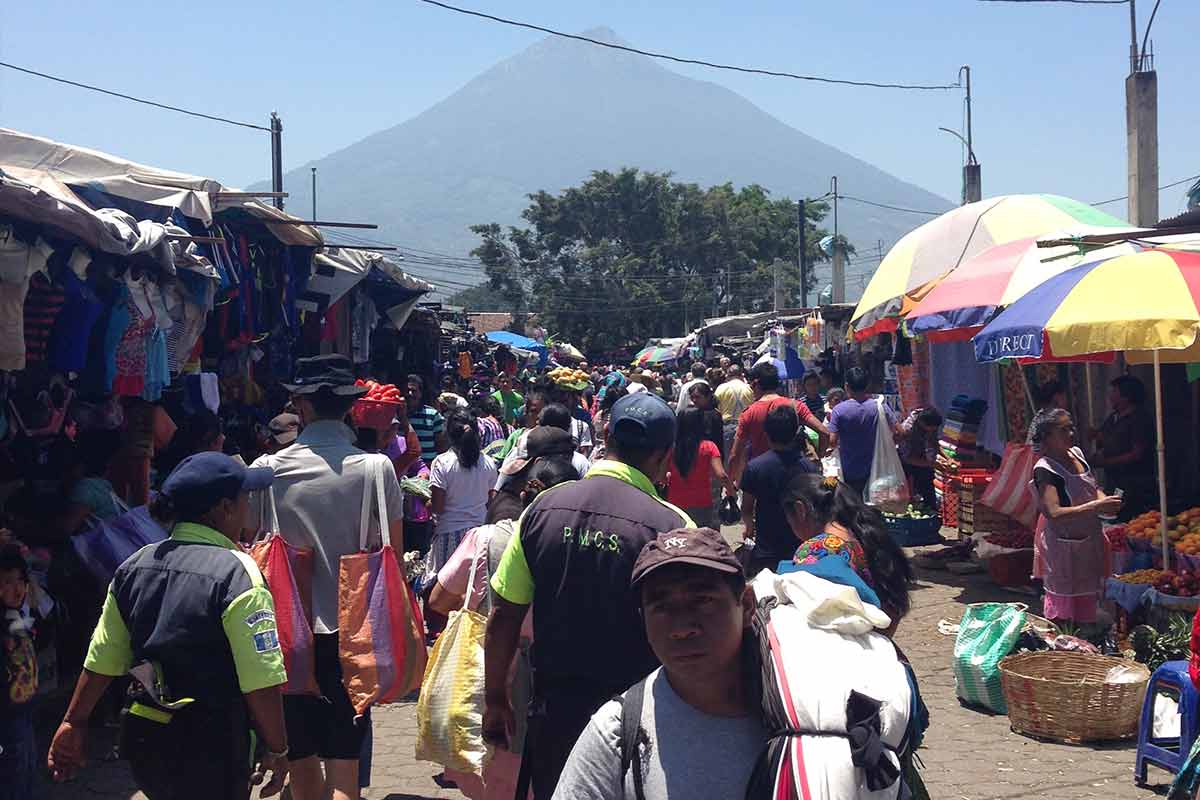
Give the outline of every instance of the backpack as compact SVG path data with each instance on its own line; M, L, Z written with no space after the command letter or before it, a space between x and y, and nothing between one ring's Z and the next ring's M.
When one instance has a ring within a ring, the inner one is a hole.
M636 684L621 697L616 698L622 703L620 751L622 780L632 767L632 774L635 792L635 800L645 800L644 794L641 749L643 745L648 743L648 737L641 724L646 679Z

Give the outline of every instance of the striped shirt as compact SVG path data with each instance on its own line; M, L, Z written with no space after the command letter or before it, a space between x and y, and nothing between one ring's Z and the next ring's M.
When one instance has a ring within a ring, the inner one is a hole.
M438 454L436 447L436 437L444 431L444 418L437 410L430 406L423 406L422 408L409 414L409 421L420 442L422 453L421 458L427 464L431 464Z

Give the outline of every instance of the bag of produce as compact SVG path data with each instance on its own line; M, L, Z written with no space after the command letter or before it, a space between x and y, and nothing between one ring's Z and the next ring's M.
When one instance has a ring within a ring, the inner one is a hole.
M958 635L955 643L953 663L957 696L967 703L985 707L998 713L1008 713L1001 685L999 662L1011 652L1026 622L1026 609L1023 604L1009 603L981 603L968 606L960 622Z

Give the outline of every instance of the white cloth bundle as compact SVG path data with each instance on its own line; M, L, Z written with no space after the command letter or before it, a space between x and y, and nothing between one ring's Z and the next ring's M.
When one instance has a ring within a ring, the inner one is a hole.
M774 597L778 604L770 613L768 628L777 685L793 729L805 735L790 737L790 756L778 766L791 772L793 785L807 784L809 792L796 795L817 800L851 800L898 797L901 781L875 792L868 788L864 770L853 765L847 730L847 704L852 691L879 702L880 739L887 748L884 756L898 767L899 761L894 750L901 746L908 726L913 697L907 674L892 642L878 631L890 625L890 617L878 608L862 602L855 590L802 571L779 575L764 570L752 582L758 601Z

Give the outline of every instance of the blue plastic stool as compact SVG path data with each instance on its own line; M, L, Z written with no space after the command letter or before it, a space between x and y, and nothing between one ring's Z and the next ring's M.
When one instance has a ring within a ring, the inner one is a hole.
M1144 785L1147 777L1147 764L1153 764L1176 774L1184 764L1197 737L1200 711L1200 694L1192 683L1188 670L1188 660L1178 660L1165 663L1154 672L1148 684L1140 721L1135 767L1135 784ZM1155 699L1159 688L1169 688L1178 692L1181 717L1180 738L1153 739L1153 727ZM1177 749L1168 749L1162 745L1173 745L1178 742Z

